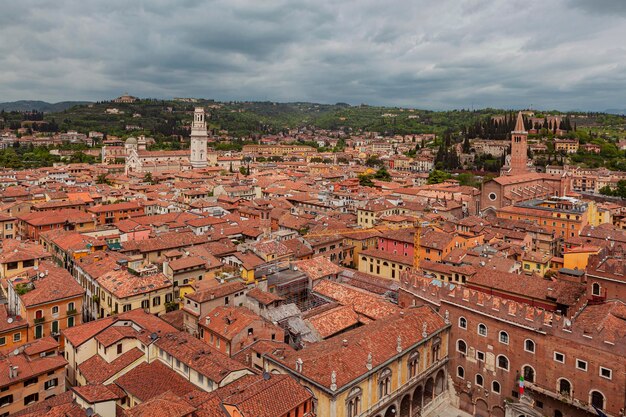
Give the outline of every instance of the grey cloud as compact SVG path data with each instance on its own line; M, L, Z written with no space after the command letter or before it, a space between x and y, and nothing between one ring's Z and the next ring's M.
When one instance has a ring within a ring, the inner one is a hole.
M109 99L125 91L144 97L194 96L221 99L297 100L362 103L438 108L494 106L510 107L534 105L540 107L604 109L623 105L617 92L626 90L626 55L618 40L626 37L626 29L619 19L610 18L623 12L623 2L568 0L543 1L499 0L386 1L370 0L276 0L258 1L236 0L157 0L90 2L75 0L26 0L0 5L0 99L91 100Z

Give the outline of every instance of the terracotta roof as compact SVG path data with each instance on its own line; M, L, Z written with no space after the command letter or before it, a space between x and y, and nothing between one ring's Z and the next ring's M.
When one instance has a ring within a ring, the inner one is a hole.
M143 363L119 377L115 382L120 387L127 393L138 399L143 403L166 392L170 391L179 397L197 389L193 384L159 360L155 360L150 363Z
M380 319L396 313L399 309L397 306L387 301L381 297L370 293L366 291L328 280L321 280L314 286L313 291L324 296L334 300L343 305L350 306L359 314L374 319Z
M185 297L193 301L200 303L212 300L216 298L223 297L243 290L247 287L240 281L232 281L234 282L229 282L194 292L194 293L185 295Z
M98 354L95 355L86 360L78 366L78 369L88 383L93 384L102 384L115 375L143 358L144 354L141 350L136 347L124 353L109 363Z
M317 257L312 259L302 260L293 262L294 265L308 276L311 280L315 281L320 279L338 274L342 272L343 268L335 264L325 257Z
M126 415L129 417L182 417L189 416L198 409L184 399L176 395L170 391L166 391L126 411ZM198 414L192 414L195 416Z
M87 402L91 404L107 401L120 399L121 398L119 394L113 391L106 386L99 384L88 384L90 385L76 386L71 388L75 393Z
M44 274L43 278L38 275L37 279L33 281L24 277L17 277L10 279L13 286L24 284L32 285L33 288L24 294L19 295L21 301L24 306L29 307L64 299L82 296L86 292L83 288L70 274L67 270L60 268L49 262L41 262L37 271L33 270L29 270L29 275Z
M325 339L354 326L358 326L360 322L358 314L353 310L351 306L343 306L339 305L335 307L312 316L307 315L306 319L315 329L319 333L321 337Z
M222 353L210 347L209 345L185 332L173 332L161 336L156 340L155 345L198 372L204 375L213 381L219 383L233 372L247 369L245 366Z
M410 349L418 343L424 340L422 336L423 325L426 325L427 337L447 327L443 319L428 306L408 309L329 339L308 346L298 351L285 351L280 357L273 353L267 356L272 359L291 369L293 373L302 375L329 389L331 385L331 374L336 371L336 379L337 391L367 372L366 364L370 353L374 370L398 355L398 337L403 351ZM297 358L302 360L302 372L295 372L295 366Z
M231 405L237 408L242 416L267 417L278 417L286 415L306 401L312 398L311 394L291 376L274 374L267 380L261 375L252 375L244 377L218 390L217 394L225 405Z
M268 292L262 290L257 287L255 287L246 294L248 298L249 297L253 299L266 306L274 302L285 300L281 297L280 297L275 294Z
M101 276L97 281L100 286L107 291L113 294L118 298L126 298L159 290L171 287L172 283L164 274L160 273L149 275L136 276L132 274L126 269L119 269L110 271Z

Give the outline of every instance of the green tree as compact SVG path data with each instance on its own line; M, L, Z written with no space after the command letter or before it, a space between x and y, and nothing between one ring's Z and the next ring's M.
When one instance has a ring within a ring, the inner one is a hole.
M102 173L97 176L96 181L97 184L105 184L110 185L111 183L111 182L108 178L106 173Z
M154 185L155 183L151 172L146 172L143 178L143 181L151 185Z
M382 166L373 176L373 178L383 181L388 182L392 181L391 180L391 176L389 172L387 171L386 167Z
M365 165L369 167L381 167L384 165L382 160L376 155L370 155L366 160Z
M599 189L599 193L603 195L609 196L613 196L614 195L614 191L612 189L609 185L607 185Z
M427 180L428 184L436 184L441 183L450 178L451 178L451 174L447 172L440 170L434 170L432 171L431 171Z
M374 184L372 180L372 176L371 175L361 174L357 177L359 178L359 184L362 186L374 187Z

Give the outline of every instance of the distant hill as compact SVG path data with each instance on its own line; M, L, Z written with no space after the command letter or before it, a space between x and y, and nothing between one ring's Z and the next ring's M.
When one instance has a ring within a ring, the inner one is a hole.
M608 109L604 112L611 114L622 115L626 115L626 109Z
M3 110L7 112L12 111L29 111L34 110L45 113L60 112L77 105L81 105L91 103L84 101L67 101L55 103L50 103L42 101L21 100L19 101L0 103L0 110Z

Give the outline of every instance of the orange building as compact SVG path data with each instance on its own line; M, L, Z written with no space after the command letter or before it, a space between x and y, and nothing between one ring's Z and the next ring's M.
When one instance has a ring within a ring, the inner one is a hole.
M82 310L84 290L74 279L67 270L58 267L54 264L49 262L42 262L37 269L32 268L19 275L8 280L8 308L9 314L22 317L28 324L28 340L39 339L49 335L58 340L61 330L77 325L82 323Z
M38 241L40 233L44 231L59 229L68 230L74 230L79 232L95 230L95 221L92 217L92 214L83 211L72 209L65 209L63 210L58 210L38 212L33 212L26 214L17 216L18 222L18 233L23 238Z
M94 215L98 225L115 223L121 220L127 219L133 217L145 215L143 206L137 202L122 202L113 204L97 205L92 207L87 210L90 213Z
M526 220L531 221L545 228L557 236L566 237L578 236L580 232L588 223L588 214L589 208L588 204L572 198L564 197L554 197L548 200L533 200L513 206L502 207L495 212L498 218L517 220Z
M22 317L9 315L6 305L0 305L0 350L7 352L11 352L17 347L21 346L27 342L27 337L28 323Z

